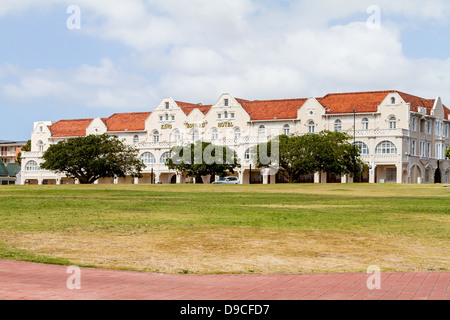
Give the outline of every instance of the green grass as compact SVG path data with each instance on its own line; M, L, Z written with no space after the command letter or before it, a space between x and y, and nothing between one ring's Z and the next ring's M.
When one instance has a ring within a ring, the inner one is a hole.
M201 273L218 272L273 272L285 272L316 271L312 268L293 268L295 258L312 264L327 259L320 253L333 254L335 242L342 243L341 264L345 265L346 256L353 258L355 248L369 255L371 250L376 251L380 264L388 258L387 269L396 270L449 269L450 189L440 186L364 185L275 185L261 186L164 185L68 186L22 186L0 187L0 258L60 264L76 263L104 267L173 272L188 270ZM111 253L105 254L104 263L98 263L93 252L87 252L79 242L84 238L86 246L98 246L103 241L118 242L121 238L140 255L152 249L154 262L129 262L130 258L126 252L117 252L117 263L114 263L114 245L109 246ZM237 246L241 243L266 243L259 251L252 246L253 259L243 262L236 256L229 260L228 267L217 267L217 260L225 261L228 255L239 252L245 255L245 247L234 250L223 248L215 237L221 237L224 244ZM301 242L295 248L291 238L316 239L306 254ZM264 264L273 257L286 261L275 267L257 264L261 256ZM200 261L186 257L177 259L178 252L208 260L208 265L204 267ZM346 271L352 269L350 264L342 268L338 264L325 271ZM280 244L272 256L268 246L274 245L278 240ZM398 244L412 244L410 252ZM163 264L168 261L177 267L169 267ZM364 247L364 240L371 243L368 249ZM214 257L211 252L211 247L218 250ZM385 245L392 244L392 253ZM276 234L275 240L269 234Z

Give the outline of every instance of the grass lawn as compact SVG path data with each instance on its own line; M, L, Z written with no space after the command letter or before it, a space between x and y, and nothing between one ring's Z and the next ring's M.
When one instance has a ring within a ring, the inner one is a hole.
M186 185L8 186L0 187L0 259L4 259L168 273L286 273L365 272L370 265L377 265L384 271L450 271L450 188L432 185L369 185L335 184L331 185L256 185L250 186Z

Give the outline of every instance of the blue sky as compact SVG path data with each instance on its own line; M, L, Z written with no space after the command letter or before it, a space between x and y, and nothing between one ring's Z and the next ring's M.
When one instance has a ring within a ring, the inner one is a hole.
M380 16L378 28L369 28L367 21L373 16L367 10L374 2L362 0L282 1L231 0L224 2L201 0L184 1L174 0L20 0L0 0L0 106L1 114L0 139L29 140L34 121L110 116L114 112L151 111L162 98L170 96L180 101L214 103L225 91L239 98L255 99L297 98L323 95L330 92L396 89L428 98L442 97L445 104L450 105L450 29L446 18L450 12L450 2L437 0L378 1ZM67 9L71 4L80 7L81 30L68 30L66 23L68 18Z

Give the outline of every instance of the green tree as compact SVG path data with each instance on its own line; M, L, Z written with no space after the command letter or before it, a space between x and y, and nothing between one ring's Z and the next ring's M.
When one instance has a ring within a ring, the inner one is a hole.
M197 143L188 145L183 147L181 146L174 147L171 151L172 157L166 161L166 165L172 170L176 170L177 172L184 173L191 177L196 178L196 183L202 183L202 176L206 176L208 175L224 177L228 175L228 173L233 173L236 168L240 167L239 161L236 152L227 147L216 146L210 143L198 141Z
M445 155L447 159L450 159L450 148L446 150L446 154Z
M346 133L325 131L318 134L309 134L301 136L280 136L275 140L262 144L258 145L256 153L256 164L258 168L270 167L274 167L276 162L276 167L288 178L289 182L296 182L301 175L312 174L316 172L325 172L338 175L348 174L353 175L361 170L365 164L360 158L360 151L350 143L351 137ZM273 152L272 143L278 142L278 160L270 162L268 159L273 157Z
M145 166L142 161L138 159L138 151L134 148L126 145L115 137L105 134L101 135L91 135L83 137L69 139L50 146L43 156L44 162L41 166L42 169L49 170L64 174L68 177L78 179L81 184L91 184L101 178L108 178L132 176L133 177L142 177L141 172Z
M31 150L31 140L28 140L26 144L22 147L21 148L21 152L18 153L16 160L17 163L21 164L22 152L30 152Z

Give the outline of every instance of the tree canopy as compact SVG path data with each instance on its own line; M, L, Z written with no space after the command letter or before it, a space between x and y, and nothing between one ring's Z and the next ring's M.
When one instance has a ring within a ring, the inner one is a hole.
M326 172L331 174L342 175L348 174L354 177L354 173L361 171L365 164L360 157L360 150L350 143L351 138L348 134L340 132L335 132L325 131L318 134L309 134L301 136L288 136L282 135L275 139L278 144L278 155L279 159L276 164L272 163L269 165L262 163L261 159L265 159L265 154L260 150L264 149L268 151L268 156L271 156L273 140L265 144L258 145L256 155L256 163L259 168L271 166L276 166L286 177L291 182L295 182L301 175L313 174L317 172Z
M202 176L206 176L208 175L224 177L228 175L228 172L233 173L236 168L240 167L239 161L236 152L227 147L217 146L207 142L197 141L196 143L185 146L177 146L171 149L172 157L168 159L166 164L170 169L175 170L181 173L187 173L188 176L195 178L197 183L202 181Z
M130 176L135 177L142 177L141 173L144 167L143 162L138 157L138 151L134 148L126 145L115 137L105 134L101 135L92 135L69 139L50 146L43 156L44 162L41 166L42 169L49 170L64 174L68 177L78 179L81 184L92 184L98 179Z

